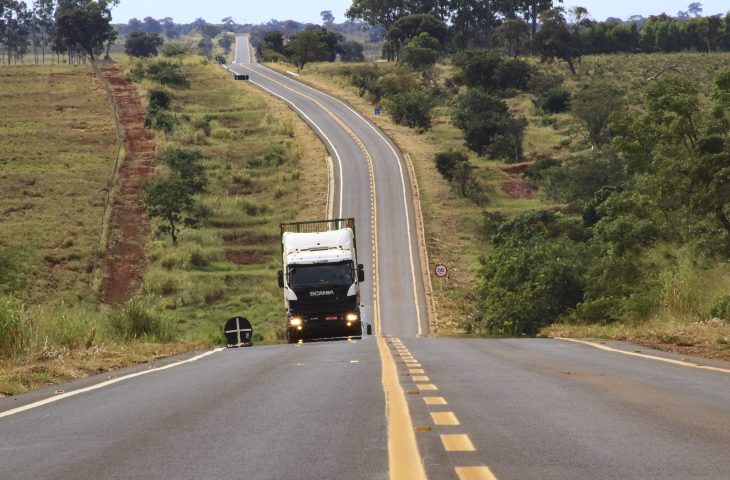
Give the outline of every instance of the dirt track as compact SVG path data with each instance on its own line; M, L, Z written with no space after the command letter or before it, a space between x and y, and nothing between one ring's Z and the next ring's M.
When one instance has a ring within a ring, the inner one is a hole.
M155 142L154 135L151 131L144 128L144 109L136 87L124 77L123 73L116 67L103 67L102 72L109 82L112 94L116 102L124 137L125 156L118 173L117 190L113 199L109 228L108 244L103 264L103 277L99 295L100 301L107 304L120 305L131 299L139 291L146 268L145 245L150 233L150 227L144 204L140 192L141 187L154 173Z

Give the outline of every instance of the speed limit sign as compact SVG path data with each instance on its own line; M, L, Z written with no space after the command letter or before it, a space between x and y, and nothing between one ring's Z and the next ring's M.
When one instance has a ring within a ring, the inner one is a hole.
M448 275L448 267L445 265L441 264L437 264L435 267L435 273L437 277L442 278L447 277Z

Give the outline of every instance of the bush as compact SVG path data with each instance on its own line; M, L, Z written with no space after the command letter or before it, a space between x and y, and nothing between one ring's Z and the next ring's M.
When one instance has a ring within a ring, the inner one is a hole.
M152 110L148 110L145 115L144 124L145 128L150 128L163 131L166 133L172 133L175 128L179 123L179 121L173 113L160 109L154 109Z
M451 150L447 150L436 153L435 160L436 167L440 174L448 181L452 181L454 176L454 172L458 164L462 162L468 162L468 156L462 152Z
M131 32L127 38L125 44L125 53L130 56L137 57L150 57L158 55L158 48L163 44L163 40L158 33L135 32Z
M715 301L711 310L710 315L715 318L719 318L726 321L730 321L730 295L726 295L719 298Z
M174 331L170 322L153 313L141 302L137 300L132 300L123 308L112 313L109 317L109 326L113 334L122 341L143 340L166 342L174 341L175 337Z
M181 88L189 88L190 84L189 81L183 73L179 64L177 64L165 61L159 61L148 66L146 70L146 77L163 85Z
M151 89L148 94L148 109L162 109L167 110L170 108L172 100L170 93L164 90L156 89Z
M558 86L552 88L546 92L540 101L540 108L547 113L561 113L567 111L570 107L572 95L568 90L563 87Z
M457 98L451 121L464 133L466 147L480 155L485 154L488 148L492 143L496 135L504 133L506 123L512 118L507 106L503 100L476 89L471 89Z
M0 355L9 358L25 352L31 347L36 328L32 319L28 314L26 307L19 301L12 298L0 298Z
M394 95L386 100L386 107L395 123L408 126L412 128L417 128L427 130L431 127L431 117L434 104L432 96L424 91L417 91L406 92Z
M190 50L189 48L183 45L171 43L167 43L162 46L161 52L163 56L168 57L183 56L188 54Z

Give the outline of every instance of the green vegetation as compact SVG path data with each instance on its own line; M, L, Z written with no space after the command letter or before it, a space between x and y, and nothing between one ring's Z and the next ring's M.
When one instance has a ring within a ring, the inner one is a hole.
M725 222L729 203L724 178L727 165L728 74L717 67L727 62L727 55L643 55L583 58L574 76L557 64L539 64L528 59L527 89L521 90L492 88L494 101L503 102L512 117L525 119L523 154L528 163L511 168L497 161L501 156L489 148L482 148L479 156L469 155L462 135L449 120L459 109L459 103L445 99L435 107L431 131L420 133L393 124L388 118L369 116L393 136L412 158L419 179L431 261L450 264L453 276L436 291L440 333L458 333L590 335L631 340L659 347L723 357L730 328L724 319L730 275L727 257L730 247ZM312 65L302 78L330 91L345 88L345 98L370 113L370 105L392 85L404 85L409 77L401 66L342 66ZM484 85L459 90L451 85L467 84L467 69L456 65L436 65L428 82L453 99L476 92L486 96ZM480 125L478 109L464 116L464 127ZM681 76L666 73L667 66L680 65Z

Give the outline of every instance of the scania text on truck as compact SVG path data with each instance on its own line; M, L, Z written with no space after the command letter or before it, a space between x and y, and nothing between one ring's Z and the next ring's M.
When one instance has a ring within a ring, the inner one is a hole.
M360 306L360 285L364 280L364 267L357 262L355 223L353 218L284 223L280 224L283 268L278 273L279 286L284 289L286 313L286 336L289 343L294 343L304 339L342 337L362 337L362 325Z

